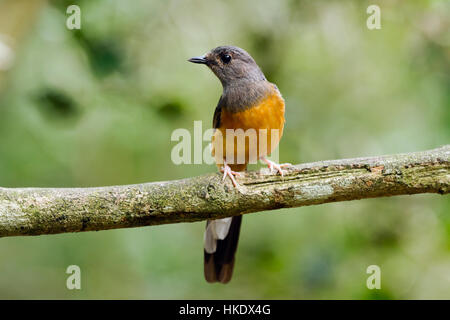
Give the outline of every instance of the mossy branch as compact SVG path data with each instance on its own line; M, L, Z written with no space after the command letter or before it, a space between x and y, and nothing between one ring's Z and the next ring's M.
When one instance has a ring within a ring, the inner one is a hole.
M89 188L0 188L0 237L100 230L205 220L261 211L367 198L424 193L434 193L445 194L449 193L450 175L450 144L434 150L396 155L317 162L292 166L284 177L272 174L267 169L249 172L238 178L239 188L234 188L228 179L224 184L219 173L214 173L189 179L133 185Z

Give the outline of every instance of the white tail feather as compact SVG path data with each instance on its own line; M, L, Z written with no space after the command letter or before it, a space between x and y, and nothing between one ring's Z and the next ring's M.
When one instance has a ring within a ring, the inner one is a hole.
M204 240L204 247L206 252L210 254L214 253L217 248L217 240L224 240L227 235L229 231L232 221L232 217L228 217L230 218L226 218L209 221L208 225L205 231Z

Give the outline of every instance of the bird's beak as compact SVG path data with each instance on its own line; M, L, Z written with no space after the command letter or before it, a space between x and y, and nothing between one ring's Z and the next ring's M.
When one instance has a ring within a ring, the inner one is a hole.
M193 63L200 64L207 64L208 60L207 61L205 54L204 56L194 57L189 59L188 61Z

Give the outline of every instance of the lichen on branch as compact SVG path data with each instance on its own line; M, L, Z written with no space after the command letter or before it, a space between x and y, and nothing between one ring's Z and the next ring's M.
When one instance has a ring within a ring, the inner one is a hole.
M0 237L49 234L122 228L205 220L261 211L367 198L424 193L434 193L445 194L449 193L450 177L450 144L434 150L396 155L315 162L291 166L283 177L271 173L266 169L248 172L237 180L241 186L234 188L229 181L223 182L219 173L214 173L188 179L132 185L89 188L0 188Z

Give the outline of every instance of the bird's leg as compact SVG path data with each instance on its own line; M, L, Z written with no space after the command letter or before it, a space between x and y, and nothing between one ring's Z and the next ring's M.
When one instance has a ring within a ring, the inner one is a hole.
M278 164L270 160L263 156L261 159L262 160L267 164L270 171L277 170L277 171L282 177L284 174L282 168L292 166L290 163Z
M234 187L238 187L238 184L234 176L240 176L240 173L235 171L232 171L230 167L224 160L224 166L219 170L224 173L223 176L223 181L225 180L227 176L229 176L234 186Z

